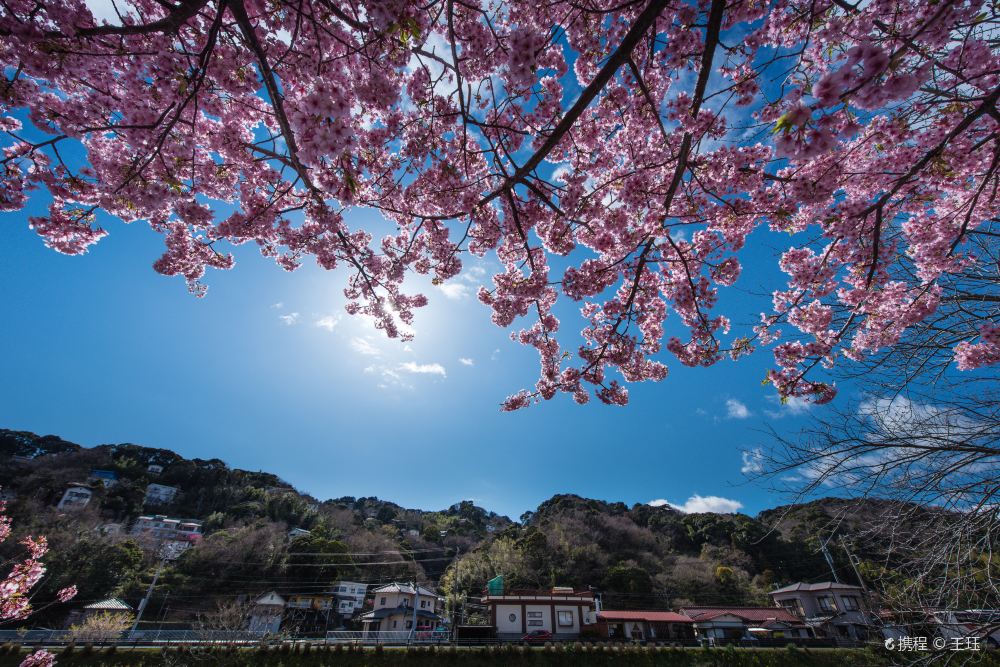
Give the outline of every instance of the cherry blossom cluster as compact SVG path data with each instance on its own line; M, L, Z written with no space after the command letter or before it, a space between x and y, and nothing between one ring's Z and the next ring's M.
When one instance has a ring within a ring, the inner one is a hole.
M0 57L6 78L0 94L0 210L15 211L50 196L49 212L28 223L58 253L81 254L107 234L111 219L147 224L165 239L155 271L183 278L195 295L205 294L205 270L233 268L232 245L250 244L288 271L310 260L327 269L347 269L347 312L370 317L388 336L402 339L427 296L409 292L406 277L415 271L440 284L460 274L470 254L498 268L478 294L495 323L538 354L540 373L535 385L508 398L505 410L561 395L624 404L630 383L665 378L670 360L701 367L772 345L776 362L766 378L782 396L829 401L837 390L821 375L827 368L889 349L951 297L949 277L979 266L968 240L998 216L1000 60L996 21L986 0L841 2L832 0L528 1L373 0L329 1L188 0L175 4L144 0L117 3L118 20L98 21L83 0L9 0L0 7ZM779 268L788 276L761 315L718 311L723 292L748 280L747 247L780 245ZM956 367L965 370L998 364L995 314L984 316L953 345ZM376 208L390 224L387 230L354 222L353 208ZM567 319L579 319L579 341L567 349Z
M30 594L31 590L41 579L46 571L40 560L46 553L48 549L45 537L26 537L21 541L27 552L27 557L23 560L15 563L10 573L0 580L0 621L23 620L32 612ZM39 650L29 655L22 662L20 667L51 667L54 663L54 657L51 653ZM0 500L0 544L11 535L11 519L5 514L6 504ZM67 602L77 594L75 585L60 590L56 595L59 602Z

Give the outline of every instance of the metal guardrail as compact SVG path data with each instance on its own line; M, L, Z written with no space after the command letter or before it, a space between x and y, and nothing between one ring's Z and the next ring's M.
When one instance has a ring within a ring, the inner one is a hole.
M100 644L169 643L254 643L275 638L264 633L243 631L156 630L148 629L117 633L100 636L80 633L69 630L32 629L34 630L0 630L0 643L37 644L66 644L74 641L79 644L89 643Z
M404 631L329 631L326 635L326 642L331 643L350 643L368 645L399 645L422 644L445 644L451 641L450 634L426 630L418 630L413 632Z
M464 638L451 638L448 633L429 631L330 631L320 637L290 637L257 632L237 631L162 630L146 629L101 637L80 635L70 630L35 629L31 630L0 630L0 644L41 645L57 646L71 643L121 646L189 644L253 644L295 642L312 642L369 646L445 645L466 646L526 643L518 637ZM861 647L866 643L830 638L791 638L747 641L733 640L663 639L651 639L644 641L621 639L601 639L590 637L557 637L547 643L583 642L590 643L695 646L723 646L730 645L747 648L768 648L783 647L792 644L802 647Z

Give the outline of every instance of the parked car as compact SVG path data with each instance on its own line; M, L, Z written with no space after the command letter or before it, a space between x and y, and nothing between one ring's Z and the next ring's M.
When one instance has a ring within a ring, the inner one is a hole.
M520 641L529 642L545 642L553 640L553 634L546 630L535 630L522 636Z
M424 641L444 641L449 639L450 633L447 627L439 626L431 630L421 630L416 633L416 639Z

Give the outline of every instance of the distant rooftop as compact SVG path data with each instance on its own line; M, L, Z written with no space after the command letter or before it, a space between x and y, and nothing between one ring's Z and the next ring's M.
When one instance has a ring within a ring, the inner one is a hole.
M853 585L834 582L827 582L809 583L800 582L773 590L770 595L789 592L806 591L843 590L862 590L860 586Z

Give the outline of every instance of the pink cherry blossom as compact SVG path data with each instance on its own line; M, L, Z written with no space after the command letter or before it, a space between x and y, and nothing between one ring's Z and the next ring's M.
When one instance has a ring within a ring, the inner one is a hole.
M939 308L955 275L982 267L971 239L993 243L987 229L998 216L1000 57L984 0L839 2L805 0L612 3L601 0L534 2L363 0L357 3L195 0L176 4L139 0L118 3L122 25L99 22L83 0L9 0L0 7L0 59L6 78L0 102L0 210L16 212L43 200L50 208L26 221L48 247L65 254L83 254L121 222L145 224L163 237L165 250L152 267L204 296L209 269L233 269L232 245L250 244L287 271L313 260L324 269L346 269L347 312L370 317L388 337L403 337L426 296L409 291L408 274L419 273L439 282L459 275L470 257L487 257L497 270L478 295L496 325L539 353L539 377L533 386L506 399L504 409L520 408L561 394L619 405L628 401L628 383L663 380L671 357L688 366L707 366L773 344L774 366L767 378L782 396L829 401L836 391L822 369L889 349ZM756 327L719 308L725 291L740 285L776 243L784 276ZM967 370L998 364L995 316L982 315L953 344L956 368ZM365 225L353 209L379 210L389 225Z

